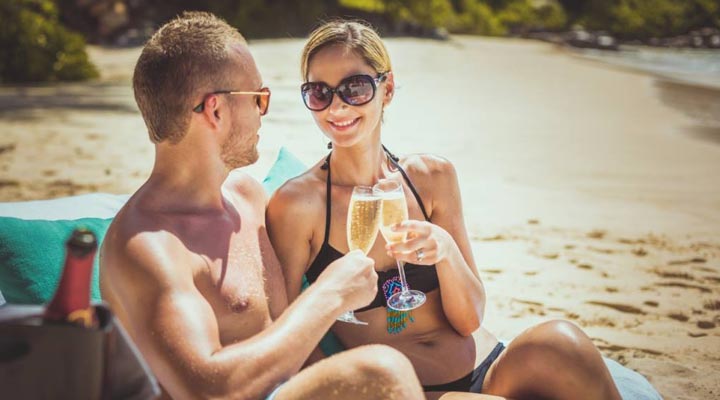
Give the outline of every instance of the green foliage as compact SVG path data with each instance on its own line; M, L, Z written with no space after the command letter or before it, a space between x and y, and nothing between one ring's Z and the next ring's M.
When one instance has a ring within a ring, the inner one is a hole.
M451 29L453 32L460 33L474 34L494 36L500 36L506 34L506 29L494 13L491 7L477 0L462 0L460 7L462 11L458 14Z
M0 4L0 40L0 82L39 82L46 81L79 80L97 77L98 73L95 67L90 63L85 48L85 41L80 35L70 32L59 23L57 9L52 1L44 0L3 0Z
M323 18L336 15L338 6L376 15L380 19L397 23L409 23L426 28L444 27L452 32L491 35L503 35L509 32L520 33L535 30L563 30L578 22L590 30L604 30L624 38L646 38L654 36L667 36L685 33L692 29L705 26L720 26L720 1L716 0L305 0L301 2L289 0L212 0L208 6L211 12L218 13L250 37L280 37L292 35L304 35Z
M208 10L222 17L248 37L287 37L295 35L303 36L308 33L310 28L318 24L321 18L331 15L336 6L336 1L320 0L304 0L300 2L291 0L216 0L208 3Z
M579 20L590 29L604 29L622 37L645 37L670 35L682 33L687 27L687 22L683 20L687 3L678 1L660 0L618 0L610 1L592 0L587 8L588 12Z
M339 0L339 5L347 8L360 10L368 12L372 12L381 13L385 12L385 2L381 0Z
M455 16L450 0L385 0L384 3L385 12L392 20L413 23L425 28L446 27L450 24Z
M696 28L710 26L720 27L720 3L716 0L586 0L574 3L572 15L575 21L592 30L606 30L622 38L636 38L645 39L651 37L664 37L682 34ZM560 0L564 5L572 0Z
M538 6L534 5L531 0L515 0L509 2L502 8L498 12L498 18L503 25L513 31L522 31L542 29L545 30L558 30L565 27L567 20L564 10L560 4L556 2L551 2Z

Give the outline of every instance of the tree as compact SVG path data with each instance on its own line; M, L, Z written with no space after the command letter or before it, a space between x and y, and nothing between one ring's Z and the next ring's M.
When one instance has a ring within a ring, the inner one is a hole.
M89 60L85 48L85 41L80 35L70 32L59 23L57 10L53 1L41 0L3 0L0 4L0 40L0 82L31 82L73 80L80 80L97 77L99 73Z

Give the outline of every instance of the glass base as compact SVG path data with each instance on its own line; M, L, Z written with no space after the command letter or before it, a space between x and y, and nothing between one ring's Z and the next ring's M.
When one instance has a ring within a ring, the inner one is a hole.
M410 291L397 293L388 298L387 303L388 307L397 311L408 311L419 307L425 303L426 299L426 295L422 292L415 290L408 290Z
M338 317L337 320L342 322L351 323L359 325L368 325L368 323L363 321L358 320L355 316L353 311L348 311Z

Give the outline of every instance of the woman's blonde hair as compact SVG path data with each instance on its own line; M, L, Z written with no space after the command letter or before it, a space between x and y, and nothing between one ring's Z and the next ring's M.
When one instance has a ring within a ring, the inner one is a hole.
M366 24L358 21L334 20L325 23L312 32L303 50L301 61L301 73L304 81L308 80L309 64L313 56L322 49L334 45L341 45L361 56L367 64L380 74L391 71L391 64L389 55L379 35L373 28Z

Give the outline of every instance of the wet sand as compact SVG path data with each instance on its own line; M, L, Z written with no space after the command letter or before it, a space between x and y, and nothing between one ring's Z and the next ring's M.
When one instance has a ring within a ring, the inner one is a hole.
M554 318L567 318L584 328L604 354L647 376L666 399L700 399L717 397L720 392L720 190L720 129L706 114L720 108L720 94L714 89L690 86L588 60L547 44L522 40L457 37L448 43L405 38L388 40L399 90L386 115L384 143L396 153L433 152L453 160L460 179L466 218L480 272L489 293L485 325L498 336L510 338L535 323ZM129 78L140 49L91 49L91 55L102 71L102 79L92 83L0 88L0 201L50 198L89 192L131 193L148 177L154 153L133 99ZM247 170L262 179L283 144L309 165L326 153L325 141L300 101L298 64L302 40L255 41L251 45L266 83L273 91L272 106L260 132L260 161Z

